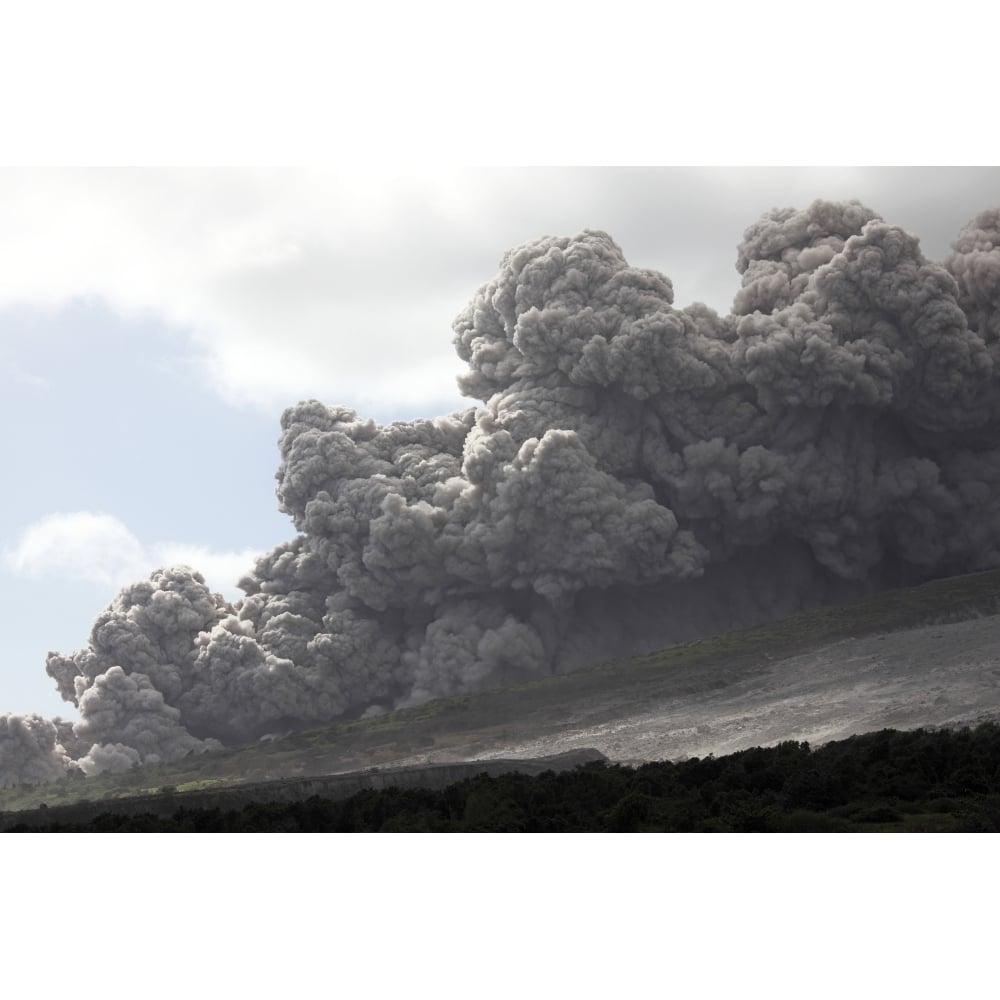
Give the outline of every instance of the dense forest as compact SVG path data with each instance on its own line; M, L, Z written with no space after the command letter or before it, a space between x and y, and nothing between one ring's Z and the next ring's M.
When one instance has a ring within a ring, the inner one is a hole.
M391 788L363 791L338 801L313 796L298 802L256 802L231 810L179 807L168 817L103 813L89 822L14 826L11 832L253 832L846 832L850 831L995 832L1000 829L1000 726L988 722L971 729L930 731L885 730L811 748L807 743L790 741L771 748L755 748L725 756L649 763L636 768L596 763L562 773L479 775L440 790Z

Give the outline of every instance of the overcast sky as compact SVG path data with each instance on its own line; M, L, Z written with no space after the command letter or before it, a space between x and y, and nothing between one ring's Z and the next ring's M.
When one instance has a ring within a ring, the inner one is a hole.
M382 421L446 413L467 405L454 385L461 364L451 348L451 322L510 247L544 234L573 234L584 228L605 229L619 242L630 264L662 270L673 280L677 306L699 300L727 312L739 283L735 250L744 229L769 208L854 197L920 236L925 255L940 260L962 225L980 210L1000 202L1000 169L848 168L506 168L392 173L274 170L6 170L0 178L0 406L4 488L0 524L0 710L75 716L43 669L47 650L69 651L85 644L91 621L121 586L172 560L191 563L228 596L256 553L294 534L289 520L277 511L273 488L280 413L302 397L347 404Z

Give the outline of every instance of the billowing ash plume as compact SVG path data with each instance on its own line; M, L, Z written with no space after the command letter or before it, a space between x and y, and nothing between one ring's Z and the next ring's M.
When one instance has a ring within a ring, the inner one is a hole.
M69 768L74 767L61 744L56 723L36 715L24 715L2 714L0 718L0 788L23 784L45 783L65 776Z
M88 750L74 755L87 773L206 750L212 746L573 668L604 658L754 623L813 604L943 575L1000 565L1000 209L981 214L963 230L943 266L923 259L917 239L858 203L817 202L805 211L773 210L748 229L737 255L743 284L727 317L699 304L677 310L667 277L628 265L619 247L602 231L537 240L511 251L454 323L456 350L468 366L460 387L484 405L452 416L379 426L345 408L304 401L282 417L277 496L299 534L260 560L241 584L247 597L231 605L209 592L200 574L170 568L124 590L95 623L87 650L49 657L48 671L81 714L72 736ZM59 767L55 736L37 722L37 753L4 749L19 780L39 780Z

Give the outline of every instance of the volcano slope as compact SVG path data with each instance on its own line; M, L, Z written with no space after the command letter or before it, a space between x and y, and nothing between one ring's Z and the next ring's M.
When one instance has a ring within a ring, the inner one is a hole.
M0 812L165 792L174 798L248 785L287 784L289 780L355 773L363 784L378 788L392 782L387 771L398 767L413 775L456 763L527 760L588 749L625 764L726 753L793 740L816 744L889 727L903 729L940 727L1000 719L1000 571L989 571L887 592L856 602L811 610L752 629L728 633L583 670L505 688L432 701L424 705L155 766L0 791Z

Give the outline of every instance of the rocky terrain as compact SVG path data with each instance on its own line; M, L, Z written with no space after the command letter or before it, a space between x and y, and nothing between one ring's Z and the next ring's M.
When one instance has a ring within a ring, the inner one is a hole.
M599 750L613 761L630 763L732 753L738 750L793 740L817 744L885 728L927 728L1000 719L1000 618L994 617L918 628L888 635L842 639L805 654L784 658L768 656L741 670L709 667L685 679L685 689L678 693L667 690L654 693L645 705L630 704L617 709L613 698L599 699L564 722L534 734L471 742L466 746L418 754L408 760L429 762L475 753L479 758L530 756L587 747Z

